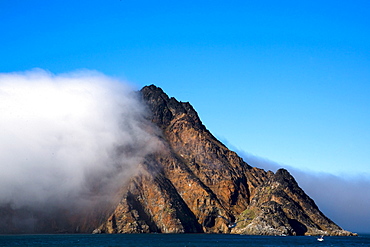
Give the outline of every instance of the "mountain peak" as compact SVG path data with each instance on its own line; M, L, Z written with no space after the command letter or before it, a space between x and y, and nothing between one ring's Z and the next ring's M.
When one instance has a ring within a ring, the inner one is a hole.
M160 88L151 84L141 89L142 100L146 104L152 124L145 125L150 131L155 129L156 144L161 147L136 162L140 171L118 190L113 190L114 197L90 210L86 210L83 215L73 215L63 212L57 217L44 219L34 226L37 233L54 232L83 232L108 233L223 233L269 235L354 235L339 227L322 213L314 202L299 186L292 175L286 169L280 169L275 173L250 166L234 152L230 150L212 135L202 123L197 113L190 103L179 101L169 96ZM0 215L6 224L0 226L0 233L20 233L23 229L16 229L12 223L14 218L28 222L24 217L26 209L13 210L10 205L0 209ZM131 151L140 152L140 150L128 150ZM44 214L41 209L38 213Z
M255 234L272 235L282 234L293 235L323 234L332 235L351 235L352 233L345 231L330 220L320 211L312 199L307 196L287 170L281 168L275 174L247 165L235 152L231 151L211 134L202 123L197 113L189 103L180 102L169 96L160 88L153 85L144 87L141 91L142 96L152 114L152 122L159 127L162 132L164 145L168 147L168 151L159 153L147 159L145 168L148 172L154 166L158 168L156 173L145 172L132 180L127 193L123 198L110 218L120 218L120 223L107 221L100 227L101 231L110 233L117 232L160 232L167 233L190 232ZM128 198L136 198L134 202ZM232 222L241 222L237 224Z
M181 117L185 117L187 121L191 121L194 127L205 129L205 127L202 123L197 113L189 102L179 102L173 97L170 98L161 88L154 85L149 85L151 86L146 86L141 89L141 92L144 100L150 108L152 115L152 122L153 122L163 129L168 127L170 122L175 118Z

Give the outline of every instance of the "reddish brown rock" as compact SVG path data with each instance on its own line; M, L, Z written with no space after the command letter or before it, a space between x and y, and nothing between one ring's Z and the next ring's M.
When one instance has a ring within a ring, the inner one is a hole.
M312 199L307 196L288 172L282 169L274 173L249 166L235 152L231 151L214 137L201 122L196 112L189 103L178 102L175 98L170 98L158 87L153 85L142 88L141 92L144 100L152 113L152 121L160 130L164 148L161 152L147 158L141 172L137 177L133 178L119 204L106 222L100 226L101 231L109 233L128 233L149 232L176 233L189 232L254 234L275 235L285 234L290 235L318 234L337 235L351 235L351 233L343 230L324 215L318 208ZM235 227L229 229L227 221L237 222Z
M228 233L268 235L352 235L352 233L343 230L322 213L312 199L305 194L288 171L281 169L275 173L249 166L235 152L231 151L211 134L202 123L193 107L188 103L178 102L175 98L170 98L158 87L153 85L142 88L141 93L144 101L147 105L154 131L158 135L160 151L146 157L140 165L140 171L126 184L117 191L111 191L114 196L105 202L99 202L81 210L77 210L54 207L52 215L40 207L28 214L25 208L12 209L10 205L1 206L0 211L0 233L27 233L18 227L28 223L26 215L38 218L38 222L32 221L31 233L80 232L107 233ZM18 219L22 224L16 224Z

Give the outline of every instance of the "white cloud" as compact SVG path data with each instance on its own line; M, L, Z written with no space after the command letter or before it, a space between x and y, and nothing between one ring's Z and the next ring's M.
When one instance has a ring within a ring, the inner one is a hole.
M14 208L42 206L62 203L69 207L90 200L90 196L95 198L98 193L103 194L121 185L133 174L145 155L155 151L158 145L156 137L150 133L149 123L145 119L147 110L134 91L125 83L92 71L86 71L56 75L41 70L27 71L29 72L0 74L0 204L8 204Z

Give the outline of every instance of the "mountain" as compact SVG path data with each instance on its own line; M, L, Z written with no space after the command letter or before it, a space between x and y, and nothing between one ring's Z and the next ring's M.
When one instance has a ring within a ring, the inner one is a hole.
M141 166L141 171L121 190L120 199L117 205L107 218L94 232L115 233L230 233L264 235L343 235L348 236L354 234L341 228L323 214L315 203L300 187L286 169L280 169L275 173L250 166L245 162L234 152L230 150L213 136L202 123L197 113L189 103L178 101L174 98L169 98L161 88L152 85L142 88L141 94L151 113L151 120L157 128L163 147L160 151L147 157Z
M349 236L354 234L342 229L323 214L312 199L303 191L286 169L280 169L275 173L250 166L234 152L230 150L213 136L202 123L197 113L189 103L179 101L166 95L161 88L152 85L142 88L140 93L149 113L149 126L143 124L146 129L156 137L157 151L146 156L143 161L138 161L139 170L127 183L120 182L118 188L114 187L111 191L103 190L104 194L96 194L84 204L69 202L52 203L29 206L20 206L8 204L0 204L0 233L59 233L63 232L106 233L225 233L267 235L338 235ZM141 152L134 147L123 147L116 152ZM93 184L94 194L99 192L99 184Z

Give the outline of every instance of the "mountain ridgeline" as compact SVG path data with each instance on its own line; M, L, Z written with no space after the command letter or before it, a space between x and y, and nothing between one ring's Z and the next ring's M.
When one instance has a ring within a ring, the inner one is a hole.
M55 233L59 232L110 233L227 233L261 235L332 235L349 236L354 234L341 228L323 214L315 203L298 185L294 178L284 169L273 172L250 166L213 136L202 123L197 113L189 103L180 102L167 96L161 88L151 85L141 89L140 94L150 113L149 118L151 124L146 128L158 138L158 150L148 155L138 164L139 170L129 181L112 192L114 199L92 204L80 211L56 205L47 210L43 207L29 208L16 208L11 205L0 205L0 233Z
M153 85L144 87L141 91L142 95L151 112L151 120L160 130L160 137L163 143L163 150L146 158L145 162L141 166L141 172L133 178L124 190L119 203L105 221L94 232L115 233L228 233L263 235L353 235L353 233L344 230L337 225L323 214L312 199L300 188L294 178L284 169L280 169L275 173L250 166L239 157L235 152L231 151L211 134L202 123L197 113L189 103L179 102L174 98L170 98L158 87Z

